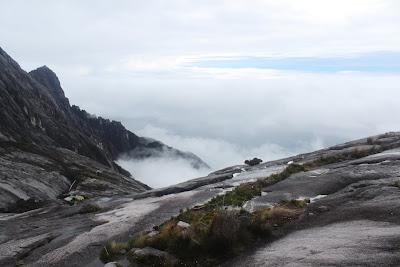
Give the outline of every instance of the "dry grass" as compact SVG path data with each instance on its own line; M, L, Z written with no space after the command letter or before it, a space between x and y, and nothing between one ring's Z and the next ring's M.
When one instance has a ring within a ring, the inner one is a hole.
M221 262L225 259L235 255L244 250L257 239L270 235L276 227L281 227L295 220L301 215L304 210L303 204L298 201L289 201L270 208L263 208L252 213L242 210L236 210L214 209L212 211L198 210L187 210L177 217L166 222L158 227L159 233L150 237L147 233L143 233L135 237L130 243L130 247L151 247L169 252L177 257L181 262L187 266L192 266L201 263L201 266L209 266ZM190 228L182 228L177 226L177 222L183 218L190 219Z
M115 260L120 256L124 254L129 248L129 247L128 243L112 241L109 241L103 248L100 254L100 257L101 261L105 263L110 262Z

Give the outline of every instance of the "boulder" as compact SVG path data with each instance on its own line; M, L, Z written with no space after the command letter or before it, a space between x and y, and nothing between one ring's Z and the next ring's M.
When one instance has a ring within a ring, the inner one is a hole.
M180 221L177 223L177 227L178 226L182 228L189 228L190 226L190 224L182 221Z
M153 237L159 234L159 231L152 231L147 234L149 237Z
M131 263L137 264L141 264L151 266L172 266L176 265L177 261L177 259L173 256L167 252L156 249L150 247L146 247L141 249L133 248L128 254L128 258Z

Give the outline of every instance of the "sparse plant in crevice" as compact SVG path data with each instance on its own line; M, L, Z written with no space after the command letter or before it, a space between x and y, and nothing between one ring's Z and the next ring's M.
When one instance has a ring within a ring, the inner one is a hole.
M129 247L128 243L122 242L110 241L106 243L106 244L102 249L100 253L100 260L105 263L113 261L117 259L122 255L126 253L129 248Z

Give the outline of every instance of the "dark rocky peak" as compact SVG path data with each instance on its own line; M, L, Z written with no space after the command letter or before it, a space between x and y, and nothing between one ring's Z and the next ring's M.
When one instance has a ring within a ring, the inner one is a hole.
M12 59L0 46L0 70L21 69L17 62Z
M29 71L30 78L31 77L42 85L49 89L49 93L59 102L63 104L69 104L69 102L65 95L60 83L60 82L57 76L51 69L46 66L42 66L30 72Z

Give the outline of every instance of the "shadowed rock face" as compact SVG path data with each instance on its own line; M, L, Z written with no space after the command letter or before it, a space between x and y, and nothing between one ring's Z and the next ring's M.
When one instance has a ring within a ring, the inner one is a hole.
M180 151L166 145L158 141L140 137L129 131L119 122L113 121L92 115L76 106L71 106L61 87L60 82L55 73L45 66L39 68L28 73L21 69L17 63L4 51L0 47L0 150L0 194L0 211L19 210L17 202L34 207L36 202L23 203L19 200L35 199L39 204L43 201L54 200L71 188L73 182L75 187L84 184L93 184L92 188L87 187L80 193L99 195L108 195L111 191L104 188L113 189L114 193L141 192L150 188L129 177L129 173L114 162L119 156L124 155L134 158L141 158L158 156L162 153L168 153L187 160L196 168L209 167L202 160L193 154ZM104 179L100 177L105 170L113 173ZM97 168L85 167L83 163Z

